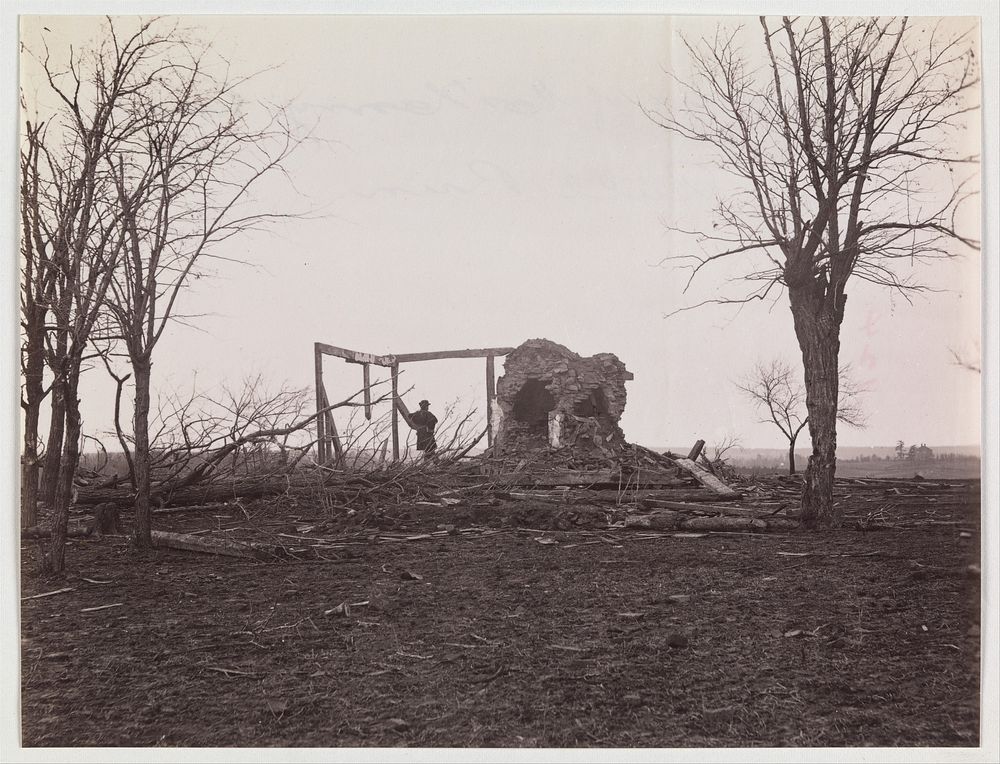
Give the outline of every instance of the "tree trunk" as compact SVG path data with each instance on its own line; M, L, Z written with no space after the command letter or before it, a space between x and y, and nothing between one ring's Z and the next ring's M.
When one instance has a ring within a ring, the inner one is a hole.
M835 527L841 523L841 512L833 503L833 483L836 465L836 428L839 385L838 365L840 319L843 310L836 312L830 309L823 290L812 284L804 288L788 288L796 333L802 355L805 377L806 403L812 450L803 479L802 498L802 521L808 527L824 526Z
M54 377L51 392L51 409L49 433L46 443L45 461L42 474L40 500L49 505L53 502L60 470L63 446L66 407L65 402L63 367L56 363L52 370ZM67 358L68 342L68 331L61 327L57 333L55 355L56 360Z
M796 438L794 437L790 439L789 446L788 455L789 475L795 475L796 471L795 456L795 448Z
M148 426L150 403L150 390L151 364L149 359L131 359L135 378L135 388L133 426L133 432L135 452L133 458L134 465L136 494L135 499L135 542L139 549L153 549L153 542L151 536L151 473Z
M39 468L38 439L40 407L45 394L43 387L44 349L44 314L41 321L29 320L26 334L24 352L24 394L22 404L24 412L23 452L21 459L21 527L26 528L35 525L37 521L37 503L39 492Z
M67 413L65 383L57 371L57 375L52 384L49 433L45 446L46 451L44 461L39 499L49 505L53 503L61 469L66 418Z
M81 420L79 412L79 401L77 397L78 372L70 372L67 376L63 389L65 406L65 436L55 488L53 502L52 529L49 564L50 572L61 574L65 567L65 544L67 536L69 509L72 502L73 480L80 460L80 442Z
M24 449L21 458L21 491L20 502L21 528L33 527L37 522L37 513L39 466L37 443L38 423L38 405L25 407Z

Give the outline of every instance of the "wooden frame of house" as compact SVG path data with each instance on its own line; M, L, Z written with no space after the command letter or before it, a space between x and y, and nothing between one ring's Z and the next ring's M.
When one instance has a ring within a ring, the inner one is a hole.
M365 418L370 420L372 415L371 377L370 368L372 364L390 369L393 401L391 424L391 433L393 460L398 461L400 457L399 416L408 417L408 413L399 397L398 382L400 364L436 360L486 358L487 436L487 445L493 445L493 410L496 394L495 358L505 356L513 351L513 347L498 347L380 355L347 349L319 342L314 342L314 362L316 397L318 462L324 464L333 459L338 463L343 457L343 445L335 424L323 376L323 356L332 356L362 367L363 401Z

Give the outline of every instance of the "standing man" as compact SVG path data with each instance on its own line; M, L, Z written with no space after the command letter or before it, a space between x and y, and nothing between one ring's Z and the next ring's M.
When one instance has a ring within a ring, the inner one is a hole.
M416 450L424 452L425 458L430 456L436 451L436 442L434 436L434 431L438 420L429 409L429 401L422 399L419 403L420 410L411 415L409 419L410 426L417 432Z

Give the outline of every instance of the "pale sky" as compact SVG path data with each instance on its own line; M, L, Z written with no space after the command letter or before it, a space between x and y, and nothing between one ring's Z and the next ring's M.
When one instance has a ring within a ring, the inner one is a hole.
M288 164L299 197L280 184L269 184L257 194L274 193L276 207L309 205L325 213L316 219L288 221L267 234L251 233L227 245L225 253L251 265L220 265L216 278L193 282L181 310L208 314L196 330L176 324L156 350L153 385L161 389L213 386L261 372L276 385L311 386L314 340L378 354L515 344L543 336L584 355L613 351L634 374L622 427L630 440L651 445L681 445L738 436L746 447L781 446L781 434L759 418L732 384L758 361L778 356L799 363L787 299L742 309L709 307L667 318L663 314L716 293L727 270L706 271L689 295L681 294L687 273L658 262L691 246L666 226L710 227L712 200L733 182L713 166L711 157L653 125L639 106L659 108L673 94L669 74L686 70L678 35L711 33L720 19L637 16L551 17L229 17L184 19L243 72L275 66L244 91L246 98L288 102L295 119L314 128L319 141L303 146ZM974 444L980 440L980 376L953 365L949 347L975 356L979 351L980 255L964 249L963 258L935 264L920 271L940 291L905 300L859 283L850 288L841 352L867 388L868 429L841 428L839 443L857 446L920 442L936 445ZM409 404L427 396L437 411L456 400L460 409L484 405L484 362L477 360L404 365L406 383L416 387ZM99 24L90 18L24 18L24 40L30 44L45 25L51 44L92 39ZM82 392L85 430L104 431L109 425L113 391L98 368L87 375ZM334 399L360 386L360 369L329 358L325 371Z

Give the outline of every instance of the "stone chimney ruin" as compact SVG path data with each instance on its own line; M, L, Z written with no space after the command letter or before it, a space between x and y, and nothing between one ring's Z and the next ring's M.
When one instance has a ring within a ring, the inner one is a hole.
M570 447L575 450L613 453L625 446L625 438L619 424L626 402L625 382L634 379L614 353L601 353L585 358L563 346L545 339L534 339L524 343L506 356L503 375L497 382L496 395L494 448L500 453L523 452L541 449Z

